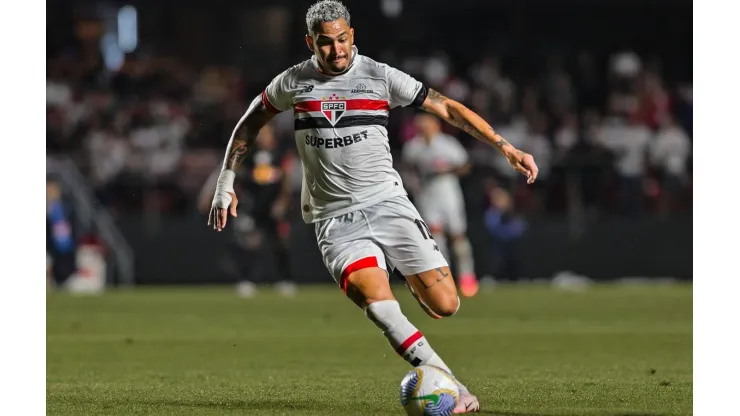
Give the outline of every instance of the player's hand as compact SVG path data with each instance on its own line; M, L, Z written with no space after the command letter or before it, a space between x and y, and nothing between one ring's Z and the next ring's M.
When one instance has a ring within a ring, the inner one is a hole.
M225 228L227 222L228 214L229 212L233 217L237 217L237 210L238 200L234 192L217 191L214 197L209 215L208 225L213 227L213 229L219 232Z
M510 165L516 170L527 177L527 183L530 184L534 183L538 174L538 168L531 154L516 150L506 156Z

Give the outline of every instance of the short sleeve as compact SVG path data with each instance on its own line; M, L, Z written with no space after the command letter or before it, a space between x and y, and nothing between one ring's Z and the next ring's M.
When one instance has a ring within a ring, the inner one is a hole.
M389 104L392 109L399 106L408 107L406 106L420 107L427 95L427 88L419 81L402 71L390 66L386 66L386 74L389 96Z
M276 114L291 109L293 104L292 102L293 96L291 85L293 80L291 68L277 75L268 85L262 93L262 100L264 105L271 111Z

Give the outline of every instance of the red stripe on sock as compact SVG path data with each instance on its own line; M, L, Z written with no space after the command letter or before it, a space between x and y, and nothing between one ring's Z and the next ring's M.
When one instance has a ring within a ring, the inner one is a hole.
M340 284L342 291L346 293L347 279L350 274L358 270L366 268L375 267L379 267L378 262L376 257L372 256L373 257L366 257L358 260L348 265L342 273L341 275Z
M405 340L396 350L397 353L402 356L405 351L415 342L424 336L422 334L419 330Z

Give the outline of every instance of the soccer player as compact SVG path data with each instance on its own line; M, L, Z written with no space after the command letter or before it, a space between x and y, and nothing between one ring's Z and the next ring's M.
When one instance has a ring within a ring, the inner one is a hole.
M471 246L466 234L467 228L464 200L458 177L468 172L469 168L467 152L457 139L441 132L441 126L438 118L428 113L421 113L415 117L415 123L418 134L403 147L403 162L414 170L420 181L419 191L415 193L415 201L423 219L427 224L435 241L445 257L449 259L447 250L446 233L450 235L451 247L457 261L457 268L461 293L465 296L474 296L478 290L478 282L474 273L474 264Z
M348 10L337 0L322 0L310 7L306 16L307 30L306 43L314 56L276 75L259 97L255 98L233 131L218 180L208 223L221 232L227 224L227 214L236 215L237 199L233 189L234 172L245 157L259 131L276 113L293 109L296 142L303 169L301 208L304 221L313 224L325 265L344 292L382 332L396 352L412 365L432 364L452 372L417 329L403 314L389 286L389 272L396 271L405 276L407 286L425 311L434 318L454 315L461 304L447 261L438 249L426 224L407 197L400 176L393 168L386 128L390 109L400 106L419 107L499 149L513 168L527 176L529 184L536 180L537 168L532 156L514 148L480 117L459 103L446 97L399 70L361 55L356 48ZM460 383L461 397L456 413L479 411L478 399Z

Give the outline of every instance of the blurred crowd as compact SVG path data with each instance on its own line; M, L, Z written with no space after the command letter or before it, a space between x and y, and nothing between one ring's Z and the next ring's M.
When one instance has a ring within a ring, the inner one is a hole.
M533 154L541 170L537 186L529 187L512 171L494 149L447 125L444 131L459 138L469 152L473 163L471 177L490 191L501 188L510 194L518 211L530 215L568 212L578 208L594 214L638 215L648 212L675 212L691 210L692 86L662 78L659 63L647 62L632 52L613 53L605 66L585 51L573 56L556 55L548 58L537 77L521 80L506 71L501 57L486 54L470 67L458 69L444 53L400 59L382 55L374 57L402 69L480 114L513 145ZM218 167L231 132L250 101L270 79L248 79L237 67L219 66L196 68L174 58L130 57L118 71L107 71L95 53L85 57L61 55L47 61L47 153L69 155L79 163L101 200L116 214L160 213L177 216L194 210L205 179ZM414 135L413 111L401 109L393 111L389 131L396 162L401 160L402 145ZM281 165L296 165L292 129L292 114L286 112L271 123L282 154ZM301 188L295 170L291 168L295 192Z
M407 71L418 74L432 87L465 104L482 116L513 145L532 154L541 169L536 187L523 186L524 182L491 147L447 126L446 131L460 138L469 150L480 177L489 184L488 189L504 188L512 193L519 210L526 213L563 212L583 208L593 213L636 215L646 212L672 212L688 210L691 203L692 85L674 85L663 79L658 65L645 63L634 52L613 53L603 74L591 55L584 52L571 57L551 56L537 78L516 82L502 69L500 59L487 55L464 72L454 73L451 62L443 55L405 61L402 65ZM411 124L403 123L398 136L407 141L414 133Z

